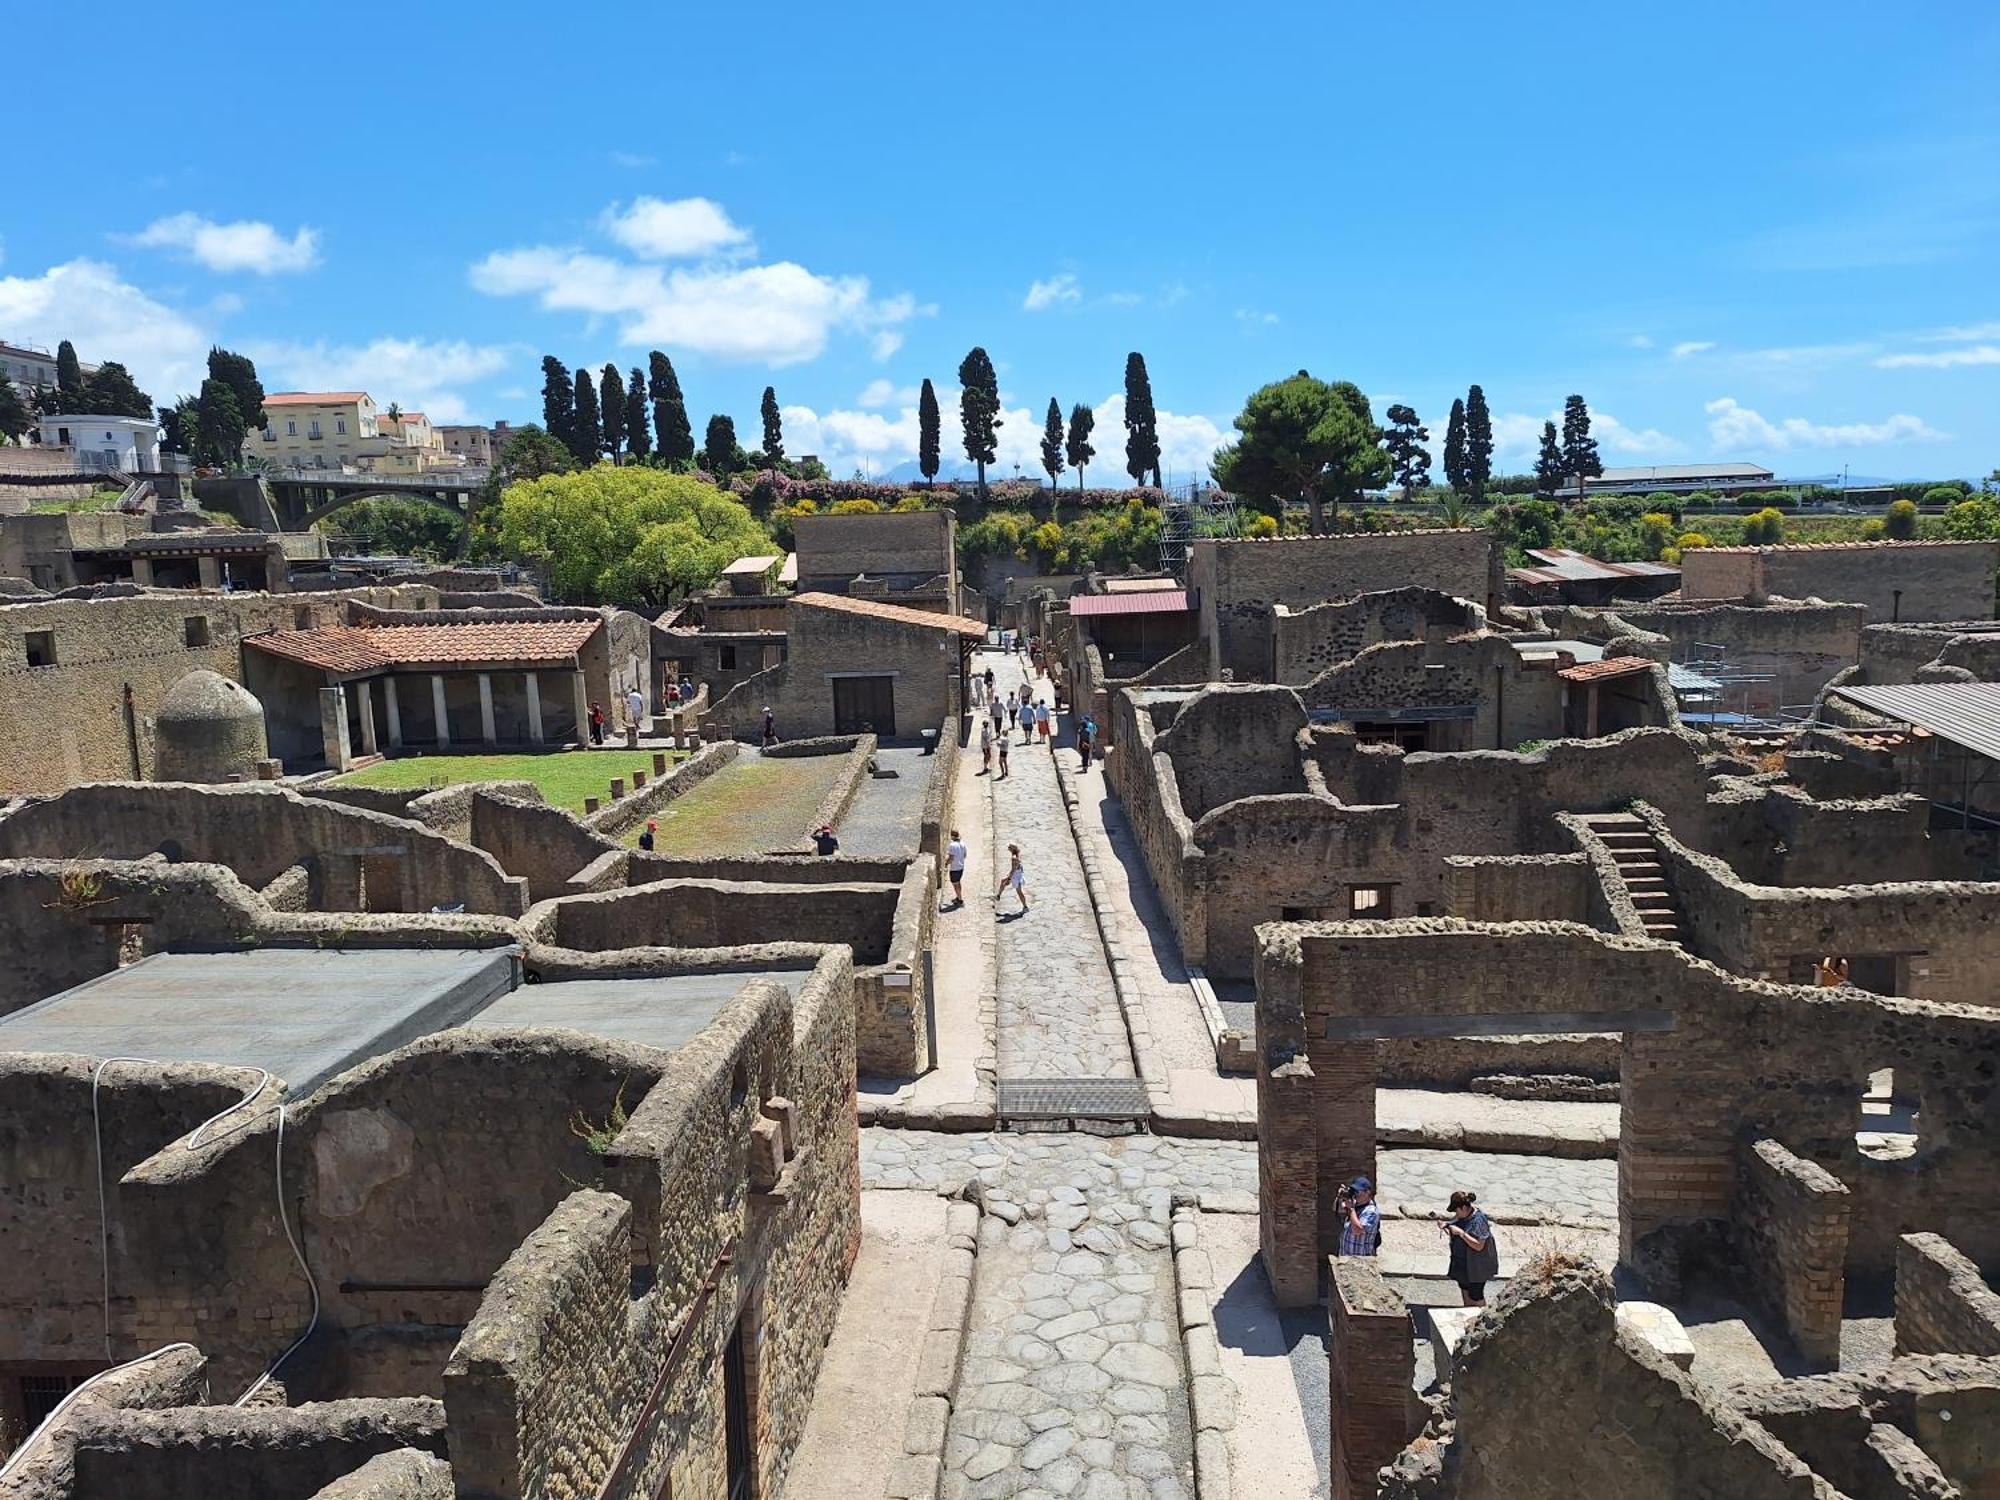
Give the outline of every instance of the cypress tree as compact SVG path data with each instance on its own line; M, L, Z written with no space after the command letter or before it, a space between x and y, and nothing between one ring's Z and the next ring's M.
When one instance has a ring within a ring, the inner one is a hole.
M262 430L268 424L263 404L266 392L257 373L254 363L249 357L213 345L206 360L210 377L222 380L230 386L236 397L239 411L247 431Z
M1596 442L1590 433L1591 421L1587 406L1581 394L1571 394L1565 401L1562 432L1564 474L1575 479L1579 500L1584 495L1586 479L1602 475L1603 469Z
M587 369L578 368L574 377L575 396L573 421L569 446L581 465L588 466L598 462L601 437L598 397Z
M1126 470L1136 484L1143 484L1149 471L1155 488L1161 485L1160 461L1161 451L1157 431L1157 418L1149 376L1142 354L1135 352L1128 355L1125 377Z
M1490 413L1481 387L1476 384L1469 388L1464 410L1465 422L1465 460L1467 485L1471 498L1476 501L1482 498L1491 476L1493 441Z
M71 342L65 338L59 344L57 354L57 394L65 413L81 412L83 378L79 359Z
M1048 406L1043 437L1041 443L1041 455L1043 467L1050 477L1052 491L1056 488L1056 481L1065 466L1064 452L1065 430L1063 415L1058 401L1052 397Z
M1076 469L1080 491L1084 486L1084 473L1096 451L1090 442L1094 426L1094 411L1089 405L1078 403L1073 407L1070 417L1066 442L1066 456L1070 466Z
M703 467L716 479L726 479L735 468L738 448L733 419L727 415L717 414L708 419L703 454Z
M1456 399L1452 404L1445 438L1443 464L1447 482L1454 493L1465 494L1467 478L1466 455L1466 414L1464 400Z
M635 460L645 460L652 447L648 426L648 403L644 374L637 366L630 370L627 385L624 415L627 448Z
M937 398L931 379L925 378L922 383L919 402L919 467L927 483L933 485L940 468L940 432L941 416Z
M625 400L625 391L622 376L615 364L608 363L602 368L599 389L599 399L601 410L601 440L603 453L615 464L623 448Z
M682 390L670 361L664 353L655 349L649 356L649 370L655 434L659 453L664 460L674 464L692 462L696 451Z
M544 356L542 363L544 378L543 394L544 416L544 431L574 451L574 428L575 392L570 373L565 365L553 356Z
M1565 473L1564 462L1554 421L1545 421L1542 431L1539 451L1535 466L1536 493L1539 497L1551 499L1560 491Z
M986 493L985 467L996 460L997 452L997 431L1002 425L996 372L985 349L975 346L961 363L958 373L961 386L961 415L965 453L976 464L978 488L982 496Z
M763 393L761 405L762 436L763 450L767 465L775 467L782 463L784 456L781 419L779 408L773 387L767 386Z
M197 431L195 437L197 462L207 466L229 468L239 463L246 430L233 391L227 382L211 377L203 381L199 398Z

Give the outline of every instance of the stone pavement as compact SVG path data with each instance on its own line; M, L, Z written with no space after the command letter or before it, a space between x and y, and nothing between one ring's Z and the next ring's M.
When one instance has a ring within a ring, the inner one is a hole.
M1011 891L990 906L997 922L998 1067L1001 1078L1135 1077L1131 1051L1050 752L1039 741L1024 745L1014 730L1010 777L983 777L992 823L991 861L979 901L990 897L1008 863L1007 844L1021 844L1031 909L1020 916ZM979 653L973 669L993 665L999 696L1024 682L1026 669L1021 660L996 651ZM1053 704L1054 686L1045 677L1035 681L1035 690Z
M921 746L878 747L875 759L878 770L893 770L898 774L863 778L849 807L836 827L843 853L858 856L898 856L915 851L920 840L923 806L933 759L925 755ZM956 747L939 747L937 754L952 754Z

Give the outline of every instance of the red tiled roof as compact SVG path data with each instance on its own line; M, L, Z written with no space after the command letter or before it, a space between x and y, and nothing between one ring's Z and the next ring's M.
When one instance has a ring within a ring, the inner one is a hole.
M1656 664L1651 659L1628 656L1578 664L1561 670L1558 674L1563 680L1571 682L1592 682L1612 679L1647 671Z
M808 592L792 596L794 604L864 615L908 625L949 631L964 636L984 638L988 628L984 622L961 616L917 609L878 601L817 592Z
M1718 554L1735 554L1781 552L1785 553L1833 551L1875 550L1892 548L1993 546L1991 539L1954 540L1950 539L1898 540L1884 539L1875 541L1792 543L1754 545L1714 546L1688 550L1687 557L1699 552Z
M1138 614L1169 613L1186 613L1189 607L1187 591L1183 590L1072 596L1067 602L1071 616L1092 617Z
M540 620L536 621L474 621L429 625L341 626L301 631L281 631L245 638L245 644L275 656L334 673L362 673L402 667L465 667L490 663L569 662L600 625L598 620Z
M1479 527L1431 527L1381 532L1339 532L1304 535L1202 539L1197 541L1214 540L1217 545L1257 545L1336 541L1362 543L1380 540L1445 534L1460 535L1479 532Z

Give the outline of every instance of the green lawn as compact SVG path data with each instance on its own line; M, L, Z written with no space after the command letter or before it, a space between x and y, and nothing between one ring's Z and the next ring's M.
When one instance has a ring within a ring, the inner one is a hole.
M679 855L729 855L808 850L807 825L822 799L830 792L847 759L844 755L770 759L744 754L654 815L659 823L655 853ZM624 835L626 843L635 843L644 821Z
M387 759L338 779L340 784L391 789L433 788L476 781L523 780L536 783L548 803L581 814L586 795L608 801L610 779L623 776L629 792L634 769L651 773L653 752L569 750L534 754L426 754ZM668 751L670 764L683 757Z

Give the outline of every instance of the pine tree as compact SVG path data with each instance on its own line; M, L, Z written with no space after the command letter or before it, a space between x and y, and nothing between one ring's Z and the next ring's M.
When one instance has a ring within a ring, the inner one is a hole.
M941 414L936 394L931 379L925 378L922 383L919 402L919 467L927 483L933 485L940 468L940 436Z
M542 361L544 377L543 395L544 413L543 427L548 434L574 451L574 428L575 392L570 373L564 364L553 356L545 356Z
M976 464L978 488L982 496L986 493L985 467L996 460L997 452L997 431L1002 425L996 371L983 347L974 347L961 363L958 373L961 389L961 416L964 446L967 457Z
M607 363L600 372L599 399L602 414L601 427L602 450L612 463L617 463L623 448L625 392L622 375L615 364Z
M1449 416L1444 448L1443 465L1448 485L1454 493L1464 494L1467 481L1466 454L1466 416L1464 400L1454 400Z
M77 413L82 411L82 396L83 378L79 359L71 342L66 339L59 343L57 354L57 384L56 393L64 413Z
M1066 456L1069 464L1077 471L1079 490L1084 488L1084 473L1096 451L1090 441L1094 427L1094 411L1089 405L1078 403L1073 408L1070 416L1066 445Z
M1579 394L1571 394L1566 400L1563 415L1562 434L1564 475L1576 481L1578 500L1585 494L1586 479L1602 475L1603 469L1596 442L1590 435L1590 416L1584 398Z
M1558 441L1557 430L1554 421L1545 421L1542 431L1539 451L1534 470L1537 497L1553 499L1561 489L1565 472L1563 455Z
M107 361L85 378L81 392L81 410L91 413L144 419L155 415L151 397L139 389L124 364L114 361Z
M736 469L739 451L733 419L727 415L718 414L711 416L707 425L702 459L704 468L716 479L725 479Z
M1465 474L1470 498L1476 502L1483 497L1491 476L1494 443L1489 409L1481 387L1477 384L1470 386L1465 404Z
M624 415L627 449L636 461L644 461L652 447L648 424L648 402L644 373L637 367L631 367L627 384Z
M212 346L207 357L207 369L210 377L222 380L230 386L236 397L239 411L247 431L260 431L268 424L264 406L265 390L251 358L217 346Z
M33 417L12 382L4 376L0 376L0 441L18 442L33 424Z
M781 418L780 411L773 387L767 386L764 391L760 408L763 439L763 450L767 465L774 468L783 462L784 456Z
M656 350L649 354L649 372L656 443L661 457L671 464L684 464L694 460L696 450L682 390L670 361L663 352Z
M1429 439L1428 430L1421 423L1415 410L1407 405L1389 405L1385 413L1389 424L1384 441L1392 462L1393 480L1401 486L1405 503L1409 501L1414 491L1427 485L1429 481L1430 454L1422 445Z
M1057 479L1065 466L1064 452L1065 426L1062 412L1058 401L1052 397L1048 406L1043 437L1041 443L1041 455L1043 467L1050 477L1052 491L1056 488Z
M1142 354L1134 352L1128 355L1125 377L1126 470L1136 484L1144 484L1149 471L1154 487L1161 485L1160 461L1161 451L1157 430L1157 416L1148 372Z
M201 465L218 468L230 468L239 463L246 430L233 390L226 381L211 377L203 381L199 398L197 430L195 437L195 459Z
M569 446L581 465L588 467L599 461L601 436L598 397L587 369L578 368L574 377L574 411Z
M191 457L195 453L199 427L199 399L195 396L181 396L171 408L159 408L157 413L163 434L161 448L165 452Z

